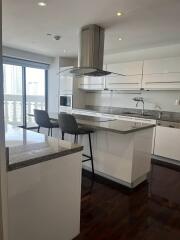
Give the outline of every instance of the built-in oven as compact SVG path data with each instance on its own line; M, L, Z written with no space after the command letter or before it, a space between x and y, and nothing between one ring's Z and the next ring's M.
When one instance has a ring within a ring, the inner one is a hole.
M72 95L60 95L60 112L67 112L72 111L72 99L73 99Z
M60 106L67 107L72 107L72 95L61 95L60 98Z

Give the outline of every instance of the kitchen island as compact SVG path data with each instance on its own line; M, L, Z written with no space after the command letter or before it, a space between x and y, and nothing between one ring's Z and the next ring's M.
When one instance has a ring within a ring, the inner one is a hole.
M129 121L109 119L101 117L95 117L82 115L78 114L74 114L75 117L79 125L90 128L94 128L94 132L92 135L92 145L94 158L94 162L95 172L99 175L124 185L132 189L145 180L146 180L151 168L151 153L153 133L154 124L145 123ZM85 150L87 154L89 150L88 140L86 136L79 136L79 143L83 145ZM91 171L90 163L86 162L87 163L83 163L83 168ZM57 114L50 114L52 119L57 119ZM67 135L66 138L72 140L70 136Z
M7 159L8 181L8 202L9 240L30 240L34 239L43 240L48 240L52 239L57 240L67 240L72 239L80 233L80 213L81 191L81 176L82 148L80 145L76 145L37 133L8 125L6 125L5 133L6 141L6 145L9 149Z

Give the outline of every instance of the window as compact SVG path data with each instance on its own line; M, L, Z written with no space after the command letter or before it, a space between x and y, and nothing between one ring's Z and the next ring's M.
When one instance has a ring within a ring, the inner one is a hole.
M22 67L20 66L11 65L7 64L3 64L4 84L4 105L5 117L5 121L14 125L23 125L23 92L22 88L23 84L22 79Z
M34 109L47 109L47 88L46 90L47 84L47 64L44 69L39 63L36 68L36 64L31 62L25 61L22 62L22 65L20 65L19 60L16 66L16 58L13 65L13 60L12 58L9 64L9 60L3 64L4 82L4 89L5 121L15 126L21 126L27 128L36 127L35 121L33 116L29 116L34 113Z
M36 125L34 119L34 117L32 117L28 114L32 114L34 113L34 109L40 109L45 110L45 101L46 103L45 96L45 75L45 70L32 68L27 67L26 70L26 113L27 127L32 127Z

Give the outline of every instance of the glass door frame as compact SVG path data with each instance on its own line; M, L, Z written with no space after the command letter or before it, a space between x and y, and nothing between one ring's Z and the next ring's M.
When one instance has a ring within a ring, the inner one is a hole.
M41 65L40 63L32 62L25 60L21 60L24 62L27 62L27 65L21 64L17 62L19 61L17 60L22 61L18 59L14 59L14 62L12 57L11 59L10 57L11 61L9 62L3 61L3 64L6 64L18 66L22 67L22 104L23 120L23 124L18 126L27 129L35 129L38 127L27 127L27 118L26 113L27 115L26 104L26 71L26 67L29 67L39 69L43 69L45 72L45 110L48 111L48 69L40 66ZM35 64L29 66L28 62L33 63ZM37 67L36 65L37 63Z
M26 94L27 90L26 92L26 67L23 67L23 126L20 126L26 129L37 129L36 125L35 127L27 127L27 117L26 98L27 95ZM43 69L45 72L45 111L48 111L48 70L46 69L36 67L32 67L32 68Z

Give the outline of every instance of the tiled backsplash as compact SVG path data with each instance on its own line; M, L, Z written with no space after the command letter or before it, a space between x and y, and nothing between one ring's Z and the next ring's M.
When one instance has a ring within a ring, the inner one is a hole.
M86 105L97 106L105 107L124 108L129 108L136 109L136 104L137 103L132 100L134 97L143 97L144 99L145 105L145 109L152 110L158 110L170 112L179 112L180 114L180 106L175 104L176 100L180 97L180 91L153 91L131 92L111 92L101 91L103 92L86 93ZM141 104L139 104L138 109L139 109L143 108Z
M152 119L157 119L165 121L180 122L180 113L176 112L161 111L161 112L157 110L148 110L146 109L144 113L145 113L145 116L141 116L141 111L140 109L130 108L109 107L105 106L98 106L86 105L86 107L84 107L88 110L91 110L103 113L105 113L119 115L123 114L129 116L135 116L135 114L140 115L137 117L140 117Z

